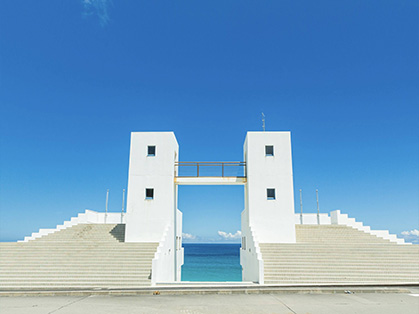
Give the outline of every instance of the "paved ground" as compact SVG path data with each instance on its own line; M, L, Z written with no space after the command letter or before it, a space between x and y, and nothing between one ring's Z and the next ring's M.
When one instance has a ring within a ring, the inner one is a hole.
M413 290L409 293L382 293L338 294L257 294L248 295L244 294L230 295L168 295L108 296L66 297L62 296L50 297L0 297L0 313L9 314L81 314L86 313L91 314L122 313L126 314L135 313L182 313L187 314L210 313L238 313L243 314L248 313L309 314L326 314L330 313L337 314L355 313L382 314L419 314L419 291Z

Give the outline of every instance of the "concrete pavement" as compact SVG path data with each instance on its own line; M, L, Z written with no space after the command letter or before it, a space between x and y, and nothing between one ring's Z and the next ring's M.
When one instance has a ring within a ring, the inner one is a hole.
M227 295L213 294L201 295L197 294L191 295L149 295L127 296L106 296L94 295L78 297L70 296L40 297L0 297L0 313L11 314L63 314L86 313L90 314L123 313L182 313L187 314L210 313L238 313L242 314L251 313L304 314L337 314L361 313L376 314L394 314L398 313L409 314L419 314L419 289L411 289L410 293L378 293L332 294L328 293L320 294L237 294Z

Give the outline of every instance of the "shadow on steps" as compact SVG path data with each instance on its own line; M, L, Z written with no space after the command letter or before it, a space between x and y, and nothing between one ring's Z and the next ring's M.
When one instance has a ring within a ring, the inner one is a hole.
M117 240L120 242L124 242L125 236L125 224L117 224L109 233Z

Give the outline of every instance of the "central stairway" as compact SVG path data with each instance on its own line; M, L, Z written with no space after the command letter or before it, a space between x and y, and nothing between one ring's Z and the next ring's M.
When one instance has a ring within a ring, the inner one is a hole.
M29 242L0 243L0 289L40 289L75 288L132 288L151 285L151 276L152 260L157 249L158 243L124 243L125 224L79 224L72 227L50 234Z
M296 233L297 243L291 244L261 243L260 247L264 264L264 284L288 284L292 285L299 284L305 285L328 284L396 284L419 283L419 245L399 245L347 226L337 225L296 225Z

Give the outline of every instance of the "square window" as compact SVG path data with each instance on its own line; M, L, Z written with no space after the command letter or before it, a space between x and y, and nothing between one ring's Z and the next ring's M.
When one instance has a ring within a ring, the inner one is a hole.
M148 146L148 156L155 156L156 152L156 146Z
M268 156L274 156L274 146L270 145L266 145L268 146L265 146L265 155Z
M271 188L268 188L267 191L267 199L270 200L275 200L275 189Z
M154 189L152 188L146 188L146 200L150 200L154 199Z

